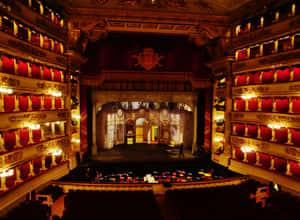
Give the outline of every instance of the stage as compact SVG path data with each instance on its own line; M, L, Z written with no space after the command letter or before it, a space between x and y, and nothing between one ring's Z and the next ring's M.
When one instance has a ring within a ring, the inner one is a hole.
M143 143L139 144L126 145L126 144L116 146L111 150L102 151L98 152L98 155L93 157L92 160L102 162L142 162L169 161L173 161L194 160L199 158L192 154L192 149L188 148L183 150L184 156L179 154L179 148L171 147L166 145L154 144L148 144Z

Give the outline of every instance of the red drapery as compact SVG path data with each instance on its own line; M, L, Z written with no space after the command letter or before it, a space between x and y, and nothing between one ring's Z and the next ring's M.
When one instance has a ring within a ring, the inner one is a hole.
M60 71L56 69L54 71L54 81L61 82L61 79L62 71Z
M6 184L7 188L11 188L15 185L16 175L16 170L14 167L13 170L14 174L12 176L6 177Z
M32 43L35 45L36 45L40 47L41 46L40 41L40 34L36 33L37 32L32 32L31 39Z
M5 95L4 98L4 108L5 112L13 112L15 108L15 97L14 95L10 96L11 95Z
M289 68L284 68L286 69L281 69L277 70L277 82L288 82L290 79L290 72Z
M34 64L32 64L31 69L31 74L33 78L37 78L40 79L41 75L41 66Z
M254 152L247 152L247 157L248 163L253 164L256 162L256 153Z
M250 73L249 76L249 85L258 84L262 83L260 81L260 72L256 72L254 73Z
M297 98L293 98L292 101L293 105L292 106L292 112L295 113L300 113L300 97L295 97Z
M47 66L44 66L43 79L46 80L52 80L52 78L51 69L46 67Z
M288 138L288 130L287 128L283 128L283 127L279 129L275 129L275 138L278 143L283 143L287 142Z
M257 125L248 125L250 124L247 125L248 131L248 136L250 137L254 137L252 138L257 137L257 129L258 131Z
M13 132L4 132L4 143L6 150L13 150L13 149L16 144L16 135L15 131L11 131Z
M237 58L238 61L246 60L248 58L248 54L247 50L249 49L246 48L244 49L243 49L237 52L238 53Z
M45 95L44 98L44 106L45 110L51 110L52 104L52 99L50 95Z
M240 86L248 84L247 83L247 74L245 73L246 74L238 75L236 76L236 80L237 86Z
M44 36L43 41L43 48L49 50L51 49L51 40L46 36Z
M254 58L259 56L260 54L260 46L256 46L251 48L250 49L250 58Z
M60 155L58 156L57 157L56 155L55 160L58 165L62 160L62 156Z
M275 44L273 41L268 43L263 44L263 56L269 55L274 53L275 51Z
M277 171L282 172L286 172L287 165L287 161L284 159L276 157L273 157L274 161L274 167L276 170Z
M259 158L260 158L259 160L263 168L270 168L271 164L271 156L263 153L259 153Z
M272 83L274 80L274 73L271 69L270 71L264 71L260 74L262 74L262 83Z
M293 176L295 176L299 178L300 178L300 163L298 162L291 161L289 162L290 164L290 170Z
M248 100L248 107L249 111L257 111L258 109L258 98L254 97L256 98L252 98Z
M41 107L41 97L39 96L33 96L31 97L32 101L32 110L37 111L39 111Z
M28 96L19 96L19 107L20 111L27 111L29 103L28 102L29 99Z
M62 102L61 98L57 98L56 96L55 101L55 108L57 109L61 109L62 107Z
M235 126L237 135L240 136L244 136L245 130L245 125L243 124L236 123Z
M235 100L236 104L236 111L245 111L245 101L246 100L239 98Z
M57 53L61 53L61 46L59 42L55 41L54 44L54 51Z
M42 162L41 158L36 158L38 159L34 159L33 162L34 169L34 173L37 174L39 173L41 168L42 168Z
M34 142L36 143L40 142L41 136L41 129L34 129L32 130L32 134L33 138L32 136Z
M46 168L50 168L51 166L52 160L52 156L51 155L47 155L45 159L45 166Z
M236 147L235 148L235 158L240 161L242 161L244 158L244 154L240 148Z
M293 81L294 80L295 81L300 81L300 68L298 67L293 67L292 69L294 73Z
M288 98L277 98L279 99L275 99L276 103L276 111L282 113L287 113L289 110L289 102Z
M3 56L2 58L3 64L3 70L4 72L14 74L15 72L14 58L8 58L7 56Z
M20 144L23 146L27 146L29 141L29 130L26 126L25 128L23 128L19 130L20 134Z
M292 143L296 146L300 146L300 130L292 129L291 128Z
M270 140L272 137L272 129L266 126L260 126L261 134L261 138L264 140Z
M262 107L262 111L265 112L272 112L273 106L273 102L272 98L263 98L261 99Z
M23 76L28 76L28 63L26 62L24 62L20 60L18 62L18 73Z
M21 165L20 168L20 176L22 180L26 180L28 177L29 176L30 168L29 162L26 163Z

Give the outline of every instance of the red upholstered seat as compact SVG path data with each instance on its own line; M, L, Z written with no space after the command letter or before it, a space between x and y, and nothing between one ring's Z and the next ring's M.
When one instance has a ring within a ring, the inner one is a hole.
M257 137L257 132L258 128L257 125L252 125L248 124L247 126L248 132L248 136L250 137L254 137L252 138Z
M29 100L28 96L19 96L19 107L20 111L26 111L28 110L29 102L28 102Z
M266 126L260 126L261 134L261 138L264 140L270 140L272 137L272 129Z
M292 101L293 105L292 106L292 112L295 113L300 113L300 97L296 97L298 98L293 98Z
M46 67L47 66L44 66L43 73L43 79L46 80L52 80L52 76L51 69Z
M25 128L20 129L20 144L23 146L27 146L29 141L29 130L26 126Z
M13 130L12 132L4 132L4 143L6 150L13 150L13 149L16 144L16 134Z
M236 77L236 85L239 86L246 85L247 83L247 74L245 73L246 74L238 75Z
M15 66L14 64L15 60L14 58L10 58L4 55L2 58L3 66L3 70L5 73L9 73L14 74L15 72Z
M62 75L62 71L60 71L56 69L54 71L54 81L61 82Z
M281 69L277 70L277 82L288 82L290 79L290 72L289 68L284 68L286 69Z
M254 72L256 73L250 73L249 76L249 85L259 84L261 83L260 80L260 74L262 73L258 72Z
M248 57L248 51L247 50L249 49L246 48L244 49L243 49L237 52L237 60L239 61L246 60Z
M41 79L39 78L41 78L41 66L34 64L32 64L31 69L31 74L33 78Z
M287 142L288 138L288 130L287 128L283 128L283 127L279 129L275 129L275 138L278 143L283 143Z
M256 153L254 152L247 152L247 159L248 163L253 164L256 162Z
M56 96L55 101L55 108L57 109L61 109L62 107L62 102L61 98L57 98Z
M293 80L296 81L300 81L300 67L293 67L292 69L294 73L294 75Z
M248 107L249 111L257 111L258 109L258 98L254 97L255 98L252 98L248 100Z
M284 159L276 157L273 156L274 162L274 167L276 171L282 172L286 172L287 165L287 161Z
M39 111L41 107L41 97L39 96L33 96L31 97L32 101L32 110L35 111Z
M269 70L271 71L264 71L260 74L262 74L262 83L272 83L274 80L274 74L273 70Z
M262 111L265 112L272 112L273 106L273 99L271 98L263 98L261 99L262 107Z
M263 168L270 168L271 164L271 156L263 153L259 153L259 161Z
M235 100L236 104L236 111L245 111L245 100L244 100L240 98L239 98Z
M236 147L235 150L235 158L240 161L242 161L244 158L244 154L241 149L241 148Z
M282 113L287 113L289 110L289 102L288 98L284 98L282 99L275 99L276 103L276 111Z
M15 97L14 95L10 96L11 95L5 95L4 98L4 108L5 112L13 112L15 108Z
M235 125L235 129L238 136L244 136L245 130L245 124L241 124L237 123Z
M291 128L292 143L296 146L300 146L300 130L292 129Z
M18 63L18 73L23 76L28 76L28 63L26 62L21 61L23 60L19 60Z
M33 129L32 132L32 136L33 140L35 143L39 143L41 138L41 129Z
M46 95L45 97L44 95L44 109L47 110L51 110L52 106L52 97L50 95Z
M290 172L292 173L292 177L293 176L300 178L300 163L298 162L291 161L289 162L290 164Z

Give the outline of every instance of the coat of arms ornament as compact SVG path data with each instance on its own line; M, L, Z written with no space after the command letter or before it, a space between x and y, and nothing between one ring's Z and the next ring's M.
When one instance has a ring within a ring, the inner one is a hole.
M132 56L137 59L137 64L134 65L136 66L140 66L144 68L145 70L149 71L155 67L157 66L161 67L162 66L159 62L163 57L164 56L159 56L158 53L155 52L153 48L144 48L142 52L141 52L137 55Z

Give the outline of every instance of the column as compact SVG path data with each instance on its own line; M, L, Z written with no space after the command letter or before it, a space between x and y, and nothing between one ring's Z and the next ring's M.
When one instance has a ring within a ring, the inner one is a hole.
M287 166L286 175L292 176L292 174L290 168L290 162L291 161L287 160Z
M63 120L60 124L60 132L61 136L65 136L65 124Z
M197 103L194 104L193 115L194 128L193 141L192 150L192 154L196 153L197 149Z
M1 92L0 95L0 112L4 112L4 96Z
M273 170L275 170L275 166L274 168L275 162L273 156L271 156L271 165L270 169Z
M259 152L256 152L256 161L255 165L258 166L262 165L260 163L260 159Z
M42 171L47 170L46 166L45 165L46 156L44 154L41 158L42 165L41 169Z
M51 159L52 157L51 166L56 166L57 164L55 158L56 160L56 156L54 155L53 154L52 152Z
M291 130L292 129L288 128L288 139L287 144L292 144L292 135Z
M261 125L257 125L258 129L257 134L257 138L260 139L261 139Z
M33 161L29 161L29 176L35 176L34 169Z
M6 151L4 143L3 135L4 134L0 133L0 152L6 152Z
M96 156L98 151L97 149L96 138L96 104L93 104L93 110L92 125L93 134L92 139L93 143L92 148L92 156Z
M22 182L21 176L21 172L19 167L16 167L16 177L15 184L17 184Z
M52 137L53 139L56 135L55 134L55 122L52 122L51 125L51 131Z
M3 191L7 190L6 183L6 177L5 176L1 176L1 186L0 190Z

